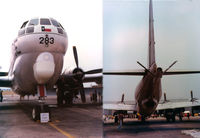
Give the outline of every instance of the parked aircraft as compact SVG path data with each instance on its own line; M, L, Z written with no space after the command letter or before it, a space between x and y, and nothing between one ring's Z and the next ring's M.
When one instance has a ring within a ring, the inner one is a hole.
M38 95L40 102L39 106L34 107L32 114L34 120L39 119L40 112L43 112L44 108L48 113L48 108L44 107L43 108L46 95L46 89L52 88L56 83L61 75L61 73L63 66L63 58L67 50L68 46L68 38L66 33L64 29L61 24L52 18L35 18L24 22L21 27L19 31L18 36L14 41L12 45L12 58L10 68L8 72L1 72L0 76L4 76L8 75L7 79L0 79L0 87L12 87L12 90L22 96L29 95ZM85 74L92 74L97 73L102 71L101 69L93 70L85 72L78 66L78 58L75 46L74 48L74 57L76 61L77 67L73 71L70 77L76 79L80 79L82 82L73 82L81 84L83 90L82 80ZM69 76L65 73L66 74L61 76L65 79ZM58 90L58 95L63 91ZM63 97L58 96L58 99Z
M170 75L187 74L200 73L200 71L169 71L169 69L178 61L174 61L168 68L163 71L162 67L157 67L156 61L155 58L155 43L154 36L153 11L152 0L150 0L149 7L149 33L148 54L148 68L147 68L139 62L137 61L138 64L143 68L144 68L144 71L136 72L125 72L121 71L117 72L103 72L104 75L132 75L143 76L142 80L140 82L136 88L135 93L135 97L136 103L133 105L128 105L121 103L112 104L108 104L104 103L103 107L104 109L119 110L134 110L141 114L142 116L142 121L145 121L145 118L155 112L156 109L162 109L162 110L170 108L168 107L170 106L164 106L170 102L166 102L166 104L159 104L162 94L161 83L161 79L163 75ZM168 121L170 119L174 120L175 116L174 112L172 115L168 117ZM178 108L180 107L175 105L177 104L172 104L174 108ZM173 110L165 110L167 112L173 112ZM200 105L200 101L197 101L199 106ZM192 102L190 105L193 106Z

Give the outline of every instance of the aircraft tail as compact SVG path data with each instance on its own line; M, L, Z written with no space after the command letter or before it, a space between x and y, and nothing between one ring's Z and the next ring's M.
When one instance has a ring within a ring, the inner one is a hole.
M148 59L149 57L148 65L150 69L151 65L155 63L155 48L154 44L155 46L154 36L154 32L153 17L153 11L152 0L150 0L149 9L149 50L148 57L149 55Z

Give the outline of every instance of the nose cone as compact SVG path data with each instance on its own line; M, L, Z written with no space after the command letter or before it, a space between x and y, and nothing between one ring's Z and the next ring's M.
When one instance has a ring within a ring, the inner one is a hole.
M36 80L38 83L39 84L44 84L52 77L54 73L55 67L54 59L52 54L48 52L44 52L40 54L39 54L33 67L34 72L34 76Z

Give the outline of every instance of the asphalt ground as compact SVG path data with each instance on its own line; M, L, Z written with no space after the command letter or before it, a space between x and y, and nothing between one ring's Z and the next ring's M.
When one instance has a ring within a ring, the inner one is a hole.
M108 120L104 121L103 132L104 130L104 137L107 138L113 137L118 138L127 138L131 137L142 138L189 138L193 137L200 138L200 117L196 116L198 117L190 117L189 121L188 118L184 117L182 122L178 121L178 118L176 118L176 122L166 122L166 119L162 117L156 118L151 118L149 119L144 123L136 119L124 119L124 123L120 129L117 127L120 125L115 124L113 119ZM194 134L195 132L195 135L191 135Z
M35 103L35 97L30 97L29 101L25 96L25 100L19 101L19 95L4 95L4 99L3 103L0 103L0 138L64 138L68 137L70 138L74 137L89 138L97 137L102 137L102 106L98 104L80 104L78 103L72 106L56 107L56 96L50 96L47 99L47 103L51 105L51 122L47 123L41 123L37 120L36 122L32 120L32 114L31 116L32 108Z

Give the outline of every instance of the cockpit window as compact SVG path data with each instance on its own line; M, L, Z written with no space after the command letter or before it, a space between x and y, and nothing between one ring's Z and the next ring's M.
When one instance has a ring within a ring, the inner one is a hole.
M58 32L58 33L63 34L63 30L61 28L57 28Z
M42 18L41 20L40 18L40 24L43 25L51 25L50 21L48 21L50 20L46 18Z
M29 27L26 29L26 33L33 33L34 31L34 27Z
M25 34L25 29L20 29L18 33L19 36Z
M59 23L55 20L53 19L51 19L52 24L57 27L60 27Z
M22 24L21 29L25 27L28 22L29 21L26 21Z
M38 25L38 19L32 19L31 21L30 19L29 26L34 25Z

